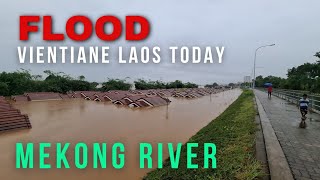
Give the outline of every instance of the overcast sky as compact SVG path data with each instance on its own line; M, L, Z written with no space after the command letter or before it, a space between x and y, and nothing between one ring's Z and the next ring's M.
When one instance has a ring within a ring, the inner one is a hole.
M79 0L75 1L55 0L48 1L38 0L21 1L17 0L10 1L1 1L0 21L1 25L0 31L1 37L0 46L1 60L0 71L12 71L22 68L29 69L36 74L40 74L45 70L62 71L75 77L83 74L87 80L101 82L109 78L120 78L131 77L130 81L140 78L169 81L177 79L203 84L216 82L223 83L243 81L244 76L252 75L254 52L256 48L262 45L275 43L276 46L262 49L257 54L257 74L278 76L285 77L288 68L308 62L315 62L314 53L320 50L320 15L319 10L320 0L258 0L179 0L175 1L169 0L111 0L107 1L95 0ZM20 43L19 38L19 16L28 14L45 15L52 15L54 19L55 32L64 32L64 27L68 18L74 15L87 15L93 20L104 15L115 15L124 21L125 15L141 15L147 17L151 23L152 31L148 39L137 43L130 43L123 41L124 37L114 43L102 42L94 38L81 44L68 41L50 45L64 46L62 45L89 46L101 45L108 46L140 46L145 45L150 46L159 45L162 50L161 56L166 57L164 49L172 45L205 46L225 46L224 64L188 65L170 64L168 59L162 59L161 65L147 64L131 65L133 64L120 65L116 63L97 65L92 64L42 65L37 64L27 65L19 64L17 53L17 46L45 45L40 36L32 36L32 40L27 43Z

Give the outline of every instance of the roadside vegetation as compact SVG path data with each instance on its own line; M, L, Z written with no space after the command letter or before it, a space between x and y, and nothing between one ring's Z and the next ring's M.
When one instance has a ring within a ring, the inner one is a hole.
M253 92L249 90L245 90L236 101L231 105L218 117L203 128L195 135L191 137L188 143L199 143L199 148L195 149L198 156L193 162L199 164L199 169L187 169L187 154L185 144L182 148L180 159L180 165L178 169L174 169L170 168L170 162L168 158L164 163L162 169L153 170L144 177L145 180L161 180L165 179L170 180L182 179L186 180L203 179L255 179L262 176L261 165L255 158L255 135L256 127L254 119L255 117L255 112L253 100ZM203 156L203 144L208 142L215 143L217 150L216 159L217 157L217 169L206 169L202 168L204 159Z
M32 72L23 69L13 72L0 72L0 96L5 96L20 95L27 92L51 92L66 93L70 91L98 91L121 90L128 90L134 85L126 81L126 79L108 79L107 81L100 83L87 81L84 75L75 78L63 72L53 72L49 70L44 71L44 75L35 75L30 73ZM196 88L199 86L191 82L184 83L178 80L172 82L152 81L147 81L140 79L134 82L135 88L139 90L152 89L159 89L182 88Z
M272 83L274 88L291 89L296 90L300 90L309 91L315 93L320 93L320 56L320 52L317 52L314 56L318 58L319 58L316 62L312 63L305 63L302 65L288 69L287 76L287 78L283 78L274 76L266 76L268 77L258 76L256 78L256 86L259 87L263 87L264 83L268 82Z

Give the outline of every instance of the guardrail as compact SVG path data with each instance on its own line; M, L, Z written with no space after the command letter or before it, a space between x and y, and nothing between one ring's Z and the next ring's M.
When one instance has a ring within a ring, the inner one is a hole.
M275 89L274 87L272 94L278 97L288 101L297 105L299 105L299 100L302 98L303 94L307 94L310 102L309 107L312 111L319 113L320 113L320 95L318 94L311 93L307 91L292 90L284 89ZM263 91L267 91L265 89L261 88L259 88L259 90Z

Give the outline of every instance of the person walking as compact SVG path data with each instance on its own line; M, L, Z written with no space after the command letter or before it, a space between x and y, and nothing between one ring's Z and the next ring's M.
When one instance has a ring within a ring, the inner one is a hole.
M300 128L306 128L306 124L305 122L307 118L306 116L308 112L309 101L308 96L307 94L303 94L302 98L299 101L299 107L300 111L302 118L301 116Z
M269 86L267 89L268 93L268 98L271 98L273 88L271 87L273 86Z

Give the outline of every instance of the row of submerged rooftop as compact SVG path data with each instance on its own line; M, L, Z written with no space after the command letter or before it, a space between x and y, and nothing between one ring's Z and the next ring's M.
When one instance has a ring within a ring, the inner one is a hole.
M193 98L198 98L204 96L221 92L227 90L224 88L217 89L211 88L188 88L184 89L161 89L139 90L131 90L125 91L117 90L113 90L105 92L93 91L80 91L70 92L66 94L62 94L51 92L46 92L26 93L22 95L12 97L12 100L17 102L26 101L34 101L57 100L70 99L77 98L81 98L87 100L97 101L102 102L110 102L116 105L121 105L131 107L154 107L158 106L167 105L170 103L169 97L182 98L192 99Z
M92 91L80 91L72 92L65 94L56 93L52 92L39 92L25 93L21 95L11 97L12 100L16 102L41 101L55 100L72 99L76 98L94 101L107 102L120 106L135 107L154 107L166 105L169 105L171 101L168 97L182 98L191 99L218 93L230 89L222 88L217 89L211 88L191 88L189 89L161 89L139 90L134 90L124 91L114 90L106 92ZM19 129L29 129L32 127L27 115L21 114L20 110L15 108L2 96L0 96L0 131L7 131Z

